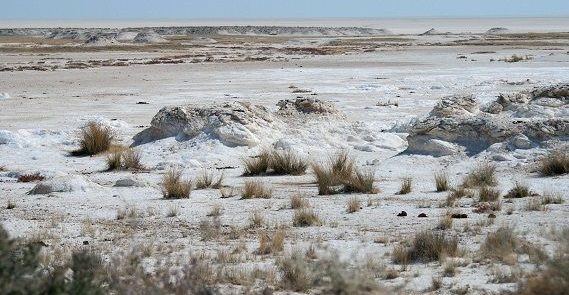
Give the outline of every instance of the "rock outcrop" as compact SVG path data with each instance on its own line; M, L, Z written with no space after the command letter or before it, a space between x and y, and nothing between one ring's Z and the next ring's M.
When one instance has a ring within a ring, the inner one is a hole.
M36 194L47 194L55 192L84 192L98 185L92 183L83 177L75 175L68 175L66 176L61 176L57 177L47 180L42 181L35 186L29 193L33 195Z
M201 134L205 134L213 138L217 138L224 144L230 146L253 146L261 142L259 137L272 128L272 124L275 119L271 113L264 107L242 102L228 102L223 104L206 107L188 106L165 107L158 112L151 121L151 127L143 132L135 136L135 143L142 143L162 138L170 137L174 136L180 139L188 139L193 138Z
M408 138L409 145L407 153L426 154L436 156L443 156L465 152L470 155L478 153L496 143L506 142L514 149L527 149L553 138L565 140L569 137L569 84L562 84L513 94L499 96L497 100L482 108L473 96L461 96L446 98L439 102L426 118L418 121L412 125Z
M304 98L299 99L291 100L290 99L278 101L277 105L279 109L277 113L282 116L297 116L301 114L331 115L342 116L342 113L338 110L336 108L334 104L329 102L318 100L320 99Z

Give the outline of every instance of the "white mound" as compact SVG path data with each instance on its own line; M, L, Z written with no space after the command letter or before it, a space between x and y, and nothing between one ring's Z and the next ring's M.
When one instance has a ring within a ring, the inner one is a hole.
M138 32L124 31L122 32L121 32L116 36L116 40L123 42L130 42L134 41L134 40L139 33Z
M145 32L141 32L137 34L133 41L137 43L160 43L167 42L167 41L154 31L147 31Z
M31 194L47 194L55 192L84 192L89 190L97 186L97 185L89 181L82 176L74 175L69 175L65 176L62 176L40 182L28 193Z
M494 27L496 28L492 28L487 31L486 34L506 34L510 32L511 31L507 28L501 27Z
M101 35L94 35L87 40L84 45L89 46L106 46L119 44L119 43L113 36Z
M7 93L0 93L0 99L7 99L11 98L9 94Z
M448 32L443 32L439 31L434 28L431 28L431 29L419 35L422 36L426 36L441 35L445 35L450 33Z

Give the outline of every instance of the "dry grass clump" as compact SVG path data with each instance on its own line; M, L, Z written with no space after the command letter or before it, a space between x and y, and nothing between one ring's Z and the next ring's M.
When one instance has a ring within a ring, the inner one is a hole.
M221 205L217 204L215 205L214 205L208 213L207 216L212 217L218 217L222 215L223 213L223 207Z
M452 207L455 205L456 201L462 198L467 197L471 198L473 197L473 193L469 190L466 189L462 187L458 187L460 188L455 189L448 193L447 197L445 201L442 205L445 207Z
M203 189L211 188L216 189L220 189L223 185L224 175L223 173L216 178L213 172L209 173L207 170L203 170L196 180L196 189L200 190Z
M220 188L221 198L228 198L235 197L236 195L235 188L233 187L222 187Z
M452 219L451 214L446 214L446 215L442 217L439 221L438 226L437 224L436 229L440 230L444 230L451 229L452 227L453 221L453 217Z
M242 192L242 199L262 198L267 199L271 198L272 196L272 191L271 189L266 187L262 182L258 181L246 181Z
M313 281L311 268L306 261L302 252L298 251L295 251L287 255L277 261L277 265L281 275L280 285L283 289L298 292L304 292L309 290L312 286Z
M556 151L544 158L540 162L539 170L543 176L549 176L560 175L569 173L569 153L564 152L560 151Z
M303 209L297 209L294 211L293 220L293 226L298 227L306 227L320 224L320 220L317 214L311 209L305 208L301 208Z
M267 173L269 168L270 160L270 153L267 151L263 151L262 153L255 157L243 159L243 164L245 165L243 175L248 176L261 175Z
M169 218L178 216L180 213L180 207L176 206L169 206L168 210L166 214L166 217L170 217Z
M290 201L291 209L299 209L311 207L309 202L306 198L299 194L298 194L291 196Z
M308 166L307 162L294 152L290 151L284 151L276 150L268 151L266 150L261 152L258 156L251 158L244 159L243 162L245 167L243 175L246 176L262 175L266 174L283 175L301 175L305 173Z
M557 204L563 204L564 202L563 196L561 194L557 193L545 193L542 199L542 205Z
M363 172L357 169L353 160L349 157L347 153L343 152L338 154L326 164L322 165L314 162L312 166L318 186L319 195L328 195L342 193L375 193L378 191L374 186L374 172Z
M307 162L299 156L291 151L280 151L274 150L270 155L270 169L272 169L272 174L279 175L301 175L305 174L308 167Z
M163 197L166 199L178 199L189 198L191 192L192 186L192 182L189 180L182 180L182 171L175 169L170 169L164 176L162 185Z
M256 252L260 255L266 255L283 251L284 247L284 241L286 234L284 230L278 230L271 234L265 232L260 235L259 240L259 248Z
M130 148L125 150L118 150L111 153L107 155L107 160L108 171L119 170L142 170L145 168L141 163L141 155L139 151Z
M358 212L361 208L361 202L358 197L353 197L349 199L347 203L347 213L353 213Z
M95 155L107 151L111 146L114 136L110 128L99 124L95 122L89 122L86 126L82 128L80 136L80 148L77 150L71 153L76 156L87 155Z
M485 186L483 186L479 188L478 193L478 201L481 202L494 202L499 200L500 196L500 191L501 190L492 188Z
M18 177L17 181L20 182L25 183L41 181L45 179L45 177L38 173L33 173L35 174L26 174L18 176Z
M525 206L525 210L528 211L545 211L546 207L541 203L543 202L541 198L529 198Z
M504 226L499 228L493 233L489 233L486 238L480 249L484 257L494 259L503 260L509 256L515 253L515 250L520 246L520 240L514 232L512 227Z
M503 197L506 198L523 198L531 196L532 193L527 185L519 182L516 182L513 188L509 190L507 194Z
M421 262L426 262L439 261L442 257L455 256L458 252L458 239L451 237L446 237L444 233L434 233L430 231L424 231L416 234L410 247L399 246L394 249L392 256L393 263L402 264Z
M567 294L567 290L569 290L569 259L566 258L569 256L569 227L560 232L560 238L561 242L554 256L546 262L546 268L542 271L534 275L530 275L526 282L520 284L516 294L523 295L536 295L547 294L558 295Z
M15 202L12 201L14 200L9 199L7 202L7 204L5 208L8 210L14 209L16 206Z
M496 166L492 164L488 163L483 163L475 167L465 178L463 182L463 186L467 188L471 187L490 186L496 186L498 183L496 176Z
M445 173L443 172L439 172L435 174L434 179L435 177L436 191L439 192L443 192L449 190L450 188L448 177L449 176Z
M252 228L261 228L264 223L264 218L262 214L259 210L255 210L250 216L249 219L251 229Z
M410 193L412 190L412 178L404 178L402 182L401 187L399 191L399 194L402 195Z

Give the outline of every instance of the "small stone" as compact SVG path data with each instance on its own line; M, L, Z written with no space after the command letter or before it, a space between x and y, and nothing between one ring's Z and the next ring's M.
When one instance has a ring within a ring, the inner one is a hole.
M89 241L85 240L84 242L83 240L83 245L89 245Z
M453 218L462 219L467 218L467 214L455 213L450 216Z
M397 215L398 217L402 217L407 216L407 213L404 211L403 211L398 214Z
M496 219L496 215L492 213L491 212L488 216L488 218L494 219L495 217Z
M421 213L417 216L420 218L424 218L427 217L427 214L423 213Z

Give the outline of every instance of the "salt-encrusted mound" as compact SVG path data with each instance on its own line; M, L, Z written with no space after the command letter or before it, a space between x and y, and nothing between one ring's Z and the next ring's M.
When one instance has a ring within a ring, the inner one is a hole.
M485 33L488 34L505 34L510 33L510 30L508 28L500 27L495 27L490 29Z
M119 44L119 43L113 35L94 35L89 38L84 44L84 45L89 46L106 46Z
M154 31L144 31L146 32L141 32L137 34L133 41L137 43L160 43L167 42L167 41Z
M134 40L138 34L138 32L134 31L122 31L116 35L116 40L123 42L130 42L134 41Z
M501 95L496 101L481 109L476 99L471 96L461 96L446 98L439 102L427 117L416 122L411 128L408 138L409 146L406 152L442 156L464 152L468 154L475 154L496 143L507 142L515 148L526 149L551 139L567 140L569 136L569 84L562 84L509 95Z
M0 99L9 99L10 97L11 96L7 93L0 93Z
M69 175L65 176L61 176L46 180L39 183L28 193L31 194L47 194L55 192L84 192L94 188L97 184L92 183L83 177L76 175Z
M448 32L443 32L439 31L434 28L431 28L431 29L419 35L422 36L426 36L443 35L447 35L450 33Z
M266 108L248 103L242 102L229 102L223 104L206 107L188 106L166 107L160 110L152 119L150 128L135 136L135 144L138 144L162 138L175 136L181 139L187 139L192 138L200 134L204 134L218 139L227 146L252 146L260 143L260 136L267 133L272 128L273 116Z
M331 115L342 115L340 111L336 109L335 105L333 103L310 98L299 98L301 99L290 100L290 99L278 101L277 106L279 107L278 114L284 116L296 116L300 114L308 114Z

